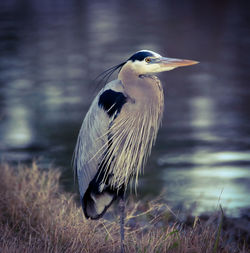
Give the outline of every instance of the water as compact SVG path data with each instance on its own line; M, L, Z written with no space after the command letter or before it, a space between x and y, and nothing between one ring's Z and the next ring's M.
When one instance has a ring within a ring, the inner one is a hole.
M177 209L191 207L197 202L196 212L214 210L220 202L232 215L238 215L241 209L250 207L250 109L249 67L250 23L247 6L235 1L196 3L192 1L121 1L74 1L2 0L0 4L0 147L1 160L13 163L29 163L35 158L42 168L60 167L62 171L62 184L66 190L75 191L71 166L71 159L78 132L84 116L94 96L95 85L93 79L104 70L123 61L136 51L142 49L149 49L171 57L199 60L199 65L175 70L159 75L164 85L166 103L163 122L156 144L139 185L139 197L143 196L150 199L164 191L164 199Z

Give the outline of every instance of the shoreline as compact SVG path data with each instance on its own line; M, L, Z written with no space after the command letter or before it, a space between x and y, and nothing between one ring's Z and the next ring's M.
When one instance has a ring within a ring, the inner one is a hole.
M56 169L43 171L34 163L29 167L22 166L12 167L7 164L0 164L1 177L0 194L0 252L7 252L119 252L119 219L115 205L107 214L106 218L95 221L85 219L75 199L77 195L65 192L61 188L59 182L61 173ZM212 214L201 215L196 217L188 214L184 220L178 221L168 206L158 199L147 203L136 202L130 198L126 209L125 230L125 252L175 252L186 253L195 252L199 253L208 252L236 252L245 253L250 251L250 216L246 215L239 219L230 218L224 215L223 211Z

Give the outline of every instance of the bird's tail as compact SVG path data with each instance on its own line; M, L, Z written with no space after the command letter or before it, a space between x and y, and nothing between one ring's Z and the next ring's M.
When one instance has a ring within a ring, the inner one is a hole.
M106 211L117 197L117 193L112 191L106 190L100 193L98 192L91 191L91 189L88 189L84 195L82 199L82 205L84 213L86 217L86 218L97 219L101 218L105 213Z

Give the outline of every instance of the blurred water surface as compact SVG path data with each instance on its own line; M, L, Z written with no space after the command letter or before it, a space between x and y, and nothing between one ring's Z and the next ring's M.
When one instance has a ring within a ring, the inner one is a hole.
M138 193L150 199L166 189L164 196L167 202L176 208L188 208L198 201L196 213L213 209L220 203L233 215L238 215L240 209L250 207L250 97L249 78L250 61L249 56L250 34L249 6L244 6L241 1L212 1L199 3L192 1L95 1L1 0L0 5L0 152L2 160L14 163L30 163L35 157L42 168L60 167L63 173L62 182L66 189L75 191L71 166L71 159L78 132L85 114L95 94L96 83L92 80L102 71L125 60L136 51L142 49L149 49L171 57L199 60L199 65L175 70L159 75L164 85L166 102L163 123L155 146L140 183Z

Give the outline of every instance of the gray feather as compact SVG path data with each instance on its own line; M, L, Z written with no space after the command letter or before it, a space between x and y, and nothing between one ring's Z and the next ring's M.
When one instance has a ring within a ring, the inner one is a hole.
M101 162L103 153L105 153L105 149L107 148L109 127L113 119L109 117L105 111L98 106L98 100L101 94L106 90L111 89L119 92L123 92L123 87L121 81L116 80L107 84L99 93L95 98L91 105L89 110L86 115L81 127L78 137L77 142L75 149L74 156L74 165L78 179L79 189L82 198L87 189L89 184L96 174L97 174L100 162Z

